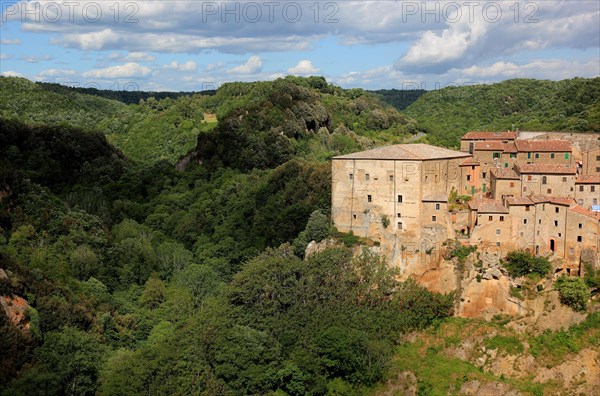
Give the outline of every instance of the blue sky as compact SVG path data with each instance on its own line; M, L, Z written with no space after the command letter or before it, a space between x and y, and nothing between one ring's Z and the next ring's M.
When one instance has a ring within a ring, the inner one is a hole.
M323 75L331 82L347 88L360 87L369 89L418 87L433 89L449 85L495 82L511 78L559 79L600 76L600 2L596 1L355 1L125 1L111 0L81 1L2 1L0 73L7 76L22 76L33 80L102 88L123 89L195 91L217 87L224 82L269 80L288 75Z

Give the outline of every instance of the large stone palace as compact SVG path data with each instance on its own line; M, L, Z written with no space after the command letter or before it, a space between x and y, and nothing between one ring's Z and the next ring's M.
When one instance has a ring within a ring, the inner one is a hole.
M553 132L469 132L461 138L461 151L456 151L424 144L400 144L334 157L332 161L332 221L339 230L374 240L393 266L399 267L405 275L420 274L440 261L441 247L448 239L457 239L464 244L477 245L482 253L500 258L512 250L522 249L538 255L550 256L556 264L556 273L581 274L583 261L600 265L600 142L598 134L576 134Z

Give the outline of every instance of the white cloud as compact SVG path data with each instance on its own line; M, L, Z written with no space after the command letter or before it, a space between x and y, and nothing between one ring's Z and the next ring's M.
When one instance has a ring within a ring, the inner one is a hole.
M4 53L0 53L0 60L7 60L13 57L12 56L11 54Z
M0 75L6 77L24 77L22 74L14 71L3 71L5 72L0 72Z
M18 45L22 44L22 41L19 39L1 39L0 42L0 44L5 45Z
M142 77L148 75L151 71L151 69L133 62L130 62L125 64L99 69L93 69L87 72L83 73L83 77L88 78L131 78Z
M29 63L38 63L40 62L52 60L52 57L49 55L38 56L32 55L34 56L22 56L21 59Z
M145 52L130 52L126 55L116 52L114 52L108 55L108 59L115 61L136 62L151 62L155 61L155 57Z
M254 74L259 73L262 69L262 64L263 66L262 59L258 56L251 56L246 62L229 70L228 69L228 73L235 74Z
M72 76L77 74L78 73L74 70L70 69L46 69L48 70L44 70L37 74L38 77L53 77L68 76Z
M312 62L309 60L300 60L296 66L292 67L287 70L289 74L298 75L308 75L317 73L321 70L313 66Z
M163 66L163 69L167 69L181 71L194 71L197 69L197 65L195 61L190 60L184 63L180 63L176 61L172 61L172 62Z
M475 66L456 71L466 77L473 78L491 78L497 80L508 78L532 78L557 80L576 77L594 77L600 75L600 67L597 60L581 61L572 61L560 59L540 59L519 65L512 62L499 61L488 66Z

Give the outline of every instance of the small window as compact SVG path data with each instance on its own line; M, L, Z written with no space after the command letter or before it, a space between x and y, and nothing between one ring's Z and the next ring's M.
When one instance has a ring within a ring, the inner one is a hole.
M574 254L574 248L569 248L569 252L570 254Z
M523 224L527 224L528 219L527 221L527 219L523 219Z
M475 166L473 164L471 167L471 170L475 170Z
M370 178L370 175L369 174L365 174L365 179L367 182Z
M560 212L560 208L558 207L555 208L555 213L559 213Z
M525 208L525 212L526 210L527 212L530 211L530 207L528 204Z
M397 217L399 218L403 217L401 215L401 213L397 213Z
M392 178L394 178L393 175L389 175L389 181L392 182L393 182L394 179Z
M584 186L582 185L579 186L579 191L582 192L584 191Z
M535 158L538 159L539 159L539 153L535 153Z
M596 173L600 173L600 167L596 167Z
M579 223L578 226L579 229L582 229L582 223Z
M555 227L558 227L558 221L555 220L554 223Z
M600 155L598 156L596 156L596 161L600 161Z
M436 222L436 218L437 220L436 216L432 216L432 222Z
M510 156L510 158L517 158L517 154L515 153L511 153Z
M372 195L368 195L367 198L368 198L368 202L372 202Z
M591 186L590 187L590 192L595 192L595 186L593 185Z
M577 236L577 242L582 242L582 236Z
M496 232L497 235L500 235L501 234L501 230L499 229L497 229Z
M542 178L542 184L547 184L547 178L548 177L544 176Z
M569 159L569 153L565 153L565 154L564 158L567 159Z
M597 198L593 198L592 203L592 205L596 205L598 204L598 200Z
M527 178L528 181L532 181L532 175L528 175Z
M559 238L562 237L562 233L558 233L558 236Z
M527 158L530 159L531 157L531 152L528 152L527 154Z
M494 159L499 158L500 158L500 153L493 153L493 157Z
M507 168L508 168L509 163L508 165L508 163L504 163L504 167Z
M398 222L397 225L399 230L402 230L403 229L403 225L402 222Z
M355 220L357 218L356 214L354 214L353 217Z
M435 208L436 210L440 210L440 204L438 203L436 203Z
M514 182L510 182L510 187L512 187L510 188L515 187L515 183Z
M467 181L470 181L471 180L471 176L469 175L467 175L466 178Z
M550 189L547 189L547 194L551 194L552 193L552 189L548 188Z
M399 202L397 203L402 203L403 201L403 197L402 195L398 195L397 201Z
M500 216L500 221L503 222L504 220L504 216Z
M491 221L493 221L493 216L489 216L488 220Z
M563 182L567 182L567 177L563 177L562 180Z
M538 222L538 224L541 224L541 219L539 219Z
M353 180L353 175L351 172L349 175L349 180Z
M486 178L486 176L487 172L483 172L482 176L484 177L482 178ZM598 171L599 173L600 171L600 170ZM598 169L600 169L599 167Z
M551 153L550 156L551 159L555 158L555 154L553 153Z

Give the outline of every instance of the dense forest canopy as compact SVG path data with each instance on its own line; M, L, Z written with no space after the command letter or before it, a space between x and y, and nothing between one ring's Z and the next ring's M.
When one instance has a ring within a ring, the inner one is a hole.
M564 125L568 128L598 129L598 79L558 82L510 81L497 85L455 88L437 92L415 92L405 114L388 105L405 106L394 91L343 90L319 77L288 77L271 82L224 84L216 93L155 97L140 93L135 103L125 104L133 97L29 82L18 78L0 78L0 295L28 304L19 329L0 309L0 395L64 394L102 394L311 395L364 393L385 378L404 333L439 323L452 312L454 295L433 294L411 281L401 282L381 257L359 247L365 242L353 235L343 235L330 228L330 157L380 145L417 140L455 145L462 130L536 119L522 126ZM304 258L308 242L337 237L336 246ZM471 122L462 110L467 101L472 108ZM545 117L554 105L563 116ZM538 84L544 95L531 93Z

